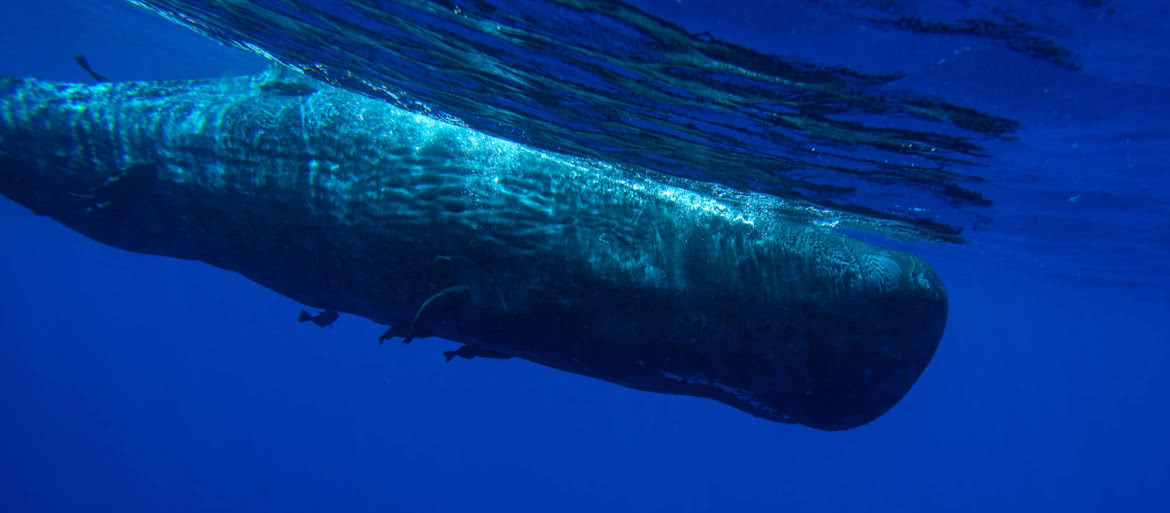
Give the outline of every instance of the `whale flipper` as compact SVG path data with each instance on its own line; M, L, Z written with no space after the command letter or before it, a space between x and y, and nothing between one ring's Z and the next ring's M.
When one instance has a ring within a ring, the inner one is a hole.
M470 287L461 285L455 285L444 289L432 295L424 301L417 311L411 323L407 333L402 342L404 344L408 344L413 340L415 327L420 317L426 308L435 301L447 295L471 291Z

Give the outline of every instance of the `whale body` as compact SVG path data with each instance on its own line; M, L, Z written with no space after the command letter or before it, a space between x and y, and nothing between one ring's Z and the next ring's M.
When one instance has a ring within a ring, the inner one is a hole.
M711 398L766 419L832 430L854 428L881 416L905 395L930 361L946 324L947 302L943 284L927 264L914 255L887 250L831 230L791 220L742 196L712 194L708 185L542 152L274 69L262 75L203 81L70 84L23 78L0 78L0 193L101 243L136 252L198 260L242 275L274 291L313 307L358 315L389 326L386 336L407 339L436 336L468 345L462 356L514 357L642 390Z

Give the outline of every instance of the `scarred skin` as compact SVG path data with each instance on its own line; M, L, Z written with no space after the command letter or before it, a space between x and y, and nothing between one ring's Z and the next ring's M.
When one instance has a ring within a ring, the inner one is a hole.
M353 314L389 325L388 337L438 336L470 345L466 355L510 356L644 390L712 398L766 419L834 430L857 427L882 415L908 391L930 360L943 333L948 309L944 287L930 267L913 255L882 249L833 231L784 219L762 199L647 173L637 173L544 153L274 70L264 75L211 81L66 84L29 79L0 79L0 192L37 213L48 216L95 240L127 250L196 260L237 272L279 293L314 307Z

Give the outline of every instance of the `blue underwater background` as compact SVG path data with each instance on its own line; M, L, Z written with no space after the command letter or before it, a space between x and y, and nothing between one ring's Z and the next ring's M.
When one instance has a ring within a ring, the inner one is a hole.
M330 330L294 322L302 306L232 273L194 262L130 253L99 244L0 198L0 511L674 511L1161 511L1170 506L1170 442L1165 432L1170 386L1170 292L1170 14L1161 2L1032 2L1038 17L1078 35L1068 45L1075 64L1024 57L983 40L923 32L918 45L841 12L873 8L881 2L668 2L637 4L686 28L768 52L885 72L907 63L910 86L1023 123L1016 139L992 145L985 194L996 202L980 214L987 223L964 222L966 244L896 243L928 259L949 288L950 318L935 358L911 392L884 417L852 431L826 432L765 421L710 400L642 392L513 359L443 362L441 352L457 345L432 339L405 345L372 343L379 326L345 314ZM217 43L128 3L111 0L0 1L0 74L88 82L71 57L82 52L101 73L116 80L211 78L256 72L266 66L261 57ZM977 61L959 70L936 72L915 66L965 58ZM962 9L972 2L938 2L929 10Z

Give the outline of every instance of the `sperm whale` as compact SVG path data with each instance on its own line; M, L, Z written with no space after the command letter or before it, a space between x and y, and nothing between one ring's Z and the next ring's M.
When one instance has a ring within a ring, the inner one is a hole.
M322 84L275 67L262 75L201 81L60 83L28 78L0 78L0 193L97 241L130 251L196 260L240 274L276 292L316 308L358 315L389 326L384 337L442 337L476 348L466 353L518 358L642 390L710 398L770 420L829 430L856 428L884 414L907 393L932 358L947 323L945 287L930 266L914 255L881 248L837 232L791 219L751 198L697 183L536 150Z

